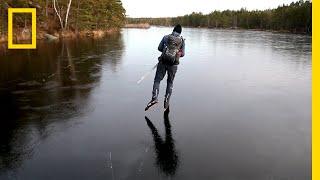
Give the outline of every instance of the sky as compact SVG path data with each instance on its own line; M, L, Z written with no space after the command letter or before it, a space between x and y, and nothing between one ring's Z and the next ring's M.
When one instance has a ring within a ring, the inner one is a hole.
M171 17L180 16L194 12L201 12L207 14L215 10L224 10L228 9L233 10L237 10L243 8L250 10L260 10L279 7L277 6L284 4L288 4L292 2L298 0L122 0L123 5L127 12L126 11L127 16L132 17Z

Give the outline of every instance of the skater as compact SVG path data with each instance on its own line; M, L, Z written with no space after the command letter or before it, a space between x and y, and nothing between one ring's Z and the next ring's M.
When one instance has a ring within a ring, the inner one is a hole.
M173 83L178 66L180 57L184 57L185 53L185 44L184 40L181 35L182 29L181 25L177 24L174 28L172 33L163 37L163 38L159 45L158 50L163 54L158 58L159 62L157 66L156 74L155 75L152 94L152 98L145 109L146 111L152 106L158 102L158 98L160 82L164 77L167 72L167 83L166 92L164 100L164 107L165 111L169 109L169 103L172 92L173 87Z

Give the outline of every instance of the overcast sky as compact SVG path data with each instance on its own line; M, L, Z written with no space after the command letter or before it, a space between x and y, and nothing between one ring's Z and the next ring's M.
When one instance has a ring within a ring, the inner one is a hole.
M253 10L257 9L261 10L270 8L274 8L280 5L284 4L288 4L292 2L298 0L122 0L123 6L125 7L127 16L132 17L169 17L180 16L194 12L201 12L205 14L209 13L214 10L224 10L228 9L233 10L237 10L243 7L249 10Z

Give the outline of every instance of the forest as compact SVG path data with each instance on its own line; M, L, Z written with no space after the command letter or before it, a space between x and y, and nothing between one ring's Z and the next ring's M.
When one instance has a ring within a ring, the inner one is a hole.
M234 10L214 11L208 14L205 14L194 12L190 14L178 17L156 18L127 18L127 23L133 24L137 23L148 23L152 25L171 26L179 23L184 26L191 27L223 28L227 28L238 29L236 28L245 29L272 30L296 33L303 33L312 34L312 1L307 1L301 0L287 5L284 4L274 9L260 10L249 11L243 8L239 10Z
M37 8L37 28L39 33L57 34L63 32L67 32L72 33L76 32L113 29L120 29L125 23L130 24L135 24L148 23L152 25L172 26L178 23L186 27L226 28L238 29L247 29L270 30L298 33L303 33L312 34L312 2L308 0L302 0L288 4L284 4L274 9L260 10L256 10L250 11L243 8L239 10L229 10L219 11L215 10L208 14L204 14L197 12L182 16L177 17L157 18L127 18L121 0L1 0L0 5L0 41L4 41L7 33L7 12L8 8ZM16 14L14 17L14 29L19 32L23 32L26 29L30 28L31 22L31 15L29 19L27 14Z
M37 26L38 32L40 31L52 34L58 32L68 31L69 32L78 32L86 30L97 30L118 29L124 25L126 16L125 15L125 9L123 8L121 0L0 0L0 35L5 35L7 31L8 8L37 8ZM31 23L31 15L29 19L27 14L14 14L14 29L18 30L30 27Z

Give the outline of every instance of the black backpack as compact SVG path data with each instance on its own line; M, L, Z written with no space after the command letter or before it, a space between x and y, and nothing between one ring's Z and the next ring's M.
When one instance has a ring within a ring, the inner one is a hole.
M182 45L182 38L179 36L175 36L171 34L167 36L168 37L166 46L165 46L161 56L161 59L164 63L172 65L175 64L176 60L179 59L179 55L178 53Z

